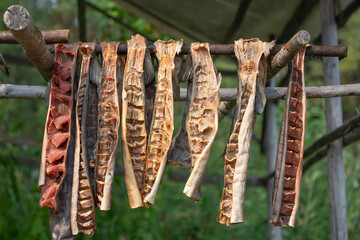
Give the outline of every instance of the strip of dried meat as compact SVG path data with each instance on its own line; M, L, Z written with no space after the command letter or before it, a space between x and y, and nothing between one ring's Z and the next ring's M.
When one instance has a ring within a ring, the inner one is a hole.
M191 54L193 69L193 79L192 92L189 109L186 121L186 127L188 135L188 139L190 150L191 165L192 169L189 178L186 183L184 190L184 194L191 198L195 201L199 201L201 198L200 188L205 169L209 156L211 147L217 131L218 123L218 106L220 98L219 91L221 80L221 74L217 76L210 53L209 47L209 43L191 43Z
M58 199L59 189L64 179L66 172L66 167L65 162L67 157L70 138L71 123L73 99L73 80L75 72L77 44L70 44L66 45L58 44L55 47L55 63L53 71L53 76L50 83L50 100L45 127L39 178L39 185L41 192L40 205L54 208L55 212L58 212Z
M156 195L162 176L166 164L167 154L170 145L174 127L173 118L173 95L172 80L176 74L174 61L175 55L181 50L182 43L171 40L167 42L159 40L155 42L156 50L156 55L159 61L158 77L154 107L154 109L149 134L147 148L145 173L144 176L144 181L141 188L141 194L145 204L150 205L154 204Z
M73 239L71 228L71 196L74 148L75 133L76 129L75 125L73 97L76 91L76 85L74 80L76 76L77 51L78 43L72 44L55 44L55 62L52 79L49 84L50 89L49 106L45 127L39 180L39 186L41 190L40 206L50 206L50 216L49 227L52 239Z
M118 130L120 122L120 115L118 91L117 89L118 83L118 78L120 74L120 68L119 64L121 63L117 54L117 50L119 42L104 43L101 46L103 58L102 71L99 83L100 89L98 103L98 121L97 152L95 176L96 202L97 206L103 211L109 210L111 205L111 193L114 174L115 164L116 149L118 141Z
M71 217L72 234L76 235L79 231L89 236L92 236L96 230L95 203L93 193L91 188L88 168L87 139L87 124L89 97L89 70L91 58L94 58L95 43L82 43L79 48L79 55L82 59L81 66L76 102L76 132L75 149L72 194Z
M257 39L253 39L245 40L241 39L235 42L235 54L238 60L238 80L237 99L234 117L231 132L224 156L225 165L224 168L224 186L222 198L220 204L220 213L218 219L221 224L231 225L244 222L243 210L243 206L245 189L245 185L249 154L251 137L255 118L254 114L255 108L255 99L258 81L264 82L266 78L266 61L264 60L274 43L264 43ZM259 85L264 87L264 83Z
M274 187L273 202L273 215L270 223L279 226L290 226L294 227L299 204L302 173L302 165L304 144L305 132L306 102L306 97L304 75L304 59L306 49L302 49L292 60L292 65L287 94L286 104L284 109L280 132L276 161Z
M145 122L145 93L144 70L144 62L147 49L146 46L146 39L139 35L135 35L127 42L128 46L127 58L125 66L123 83L122 88L122 137L123 155L125 174L125 180L129 201L130 208L143 207L143 201L140 193L140 189L143 182L143 178L145 169L147 133Z

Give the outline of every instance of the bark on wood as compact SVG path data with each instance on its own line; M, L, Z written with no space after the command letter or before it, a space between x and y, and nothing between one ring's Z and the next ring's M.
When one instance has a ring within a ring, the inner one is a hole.
M67 43L69 43L70 37L70 30L68 29L60 29L58 30L49 30L41 31L41 33L43 37L46 44ZM0 31L0 44L19 44L19 43L15 38L11 31Z
M334 240L344 240L348 239L347 222L347 211L345 175L343 156L343 147L342 142L340 140L332 142L328 150L328 162L329 184L330 211L331 221L331 238ZM330 45L337 45L337 25L335 21L335 17L334 0L321 0L321 16L322 38L323 44ZM326 109L327 133L342 125L343 121L342 116L341 98L333 98L331 99L326 99ZM324 58L323 60L324 80L326 85L340 85L339 60L336 58Z
M45 44L44 39L39 29L35 25L30 14L24 7L17 5L13 5L8 8L4 14L4 22L11 32L16 40L20 43L29 59L33 62L40 72L44 78L47 81L51 78L52 74L52 70L54 63L54 58Z
M310 35L307 31L303 30L301 30L290 39L273 58L271 61L270 67L268 73L268 78L270 78L274 76L292 60L297 53L307 45L310 41Z

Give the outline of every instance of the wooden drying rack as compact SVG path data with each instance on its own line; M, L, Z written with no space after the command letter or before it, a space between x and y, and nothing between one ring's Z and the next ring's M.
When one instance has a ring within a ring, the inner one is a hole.
M20 44L23 48L28 58L33 62L44 78L47 82L51 78L54 61L54 57L52 52L53 46L50 44L61 43L69 43L70 37L70 30L62 30L40 31L36 26L27 10L21 6L14 5L8 8L4 15L4 22L10 31L0 31L0 44ZM269 65L268 78L275 76L281 69L285 67L300 50L307 46L306 56L311 57L338 57L341 59L347 57L347 46L330 46L308 45L310 41L310 34L306 31L302 30L293 36L286 44L278 45L271 49L270 54L272 57ZM354 142L360 139L360 131L356 131L348 135L349 129L353 131L360 128L360 115L346 124L325 135L313 143L309 148L305 149L304 158L309 157L307 162L304 165L304 171L326 155L326 150L324 146L337 139L342 139L345 146ZM347 85L306 87L306 94L308 98L327 98L347 96L360 96L360 84L345 84ZM0 98L31 99L45 99L46 91L46 86L35 86L4 84L0 84ZM213 55L234 55L234 44L210 44L210 53ZM287 87L266 87L266 96L268 100L281 99L285 98ZM236 88L222 88L220 91L221 101L231 101L236 99ZM256 186L266 186L266 181L274 175L272 173L266 176L257 178L248 177L247 181L249 185ZM214 177L205 176L203 183L217 183L222 180L222 176ZM182 173L177 173L169 177L169 179L182 181L186 180L187 175ZM180 89L179 97L175 98L176 101L184 101L186 98L186 89ZM123 54L127 52L127 44L121 43L118 48L118 54ZM181 49L181 54L188 54L190 49L190 44L184 44ZM148 49L153 52L155 48L153 43L148 42ZM98 46L95 51L100 52L100 48Z

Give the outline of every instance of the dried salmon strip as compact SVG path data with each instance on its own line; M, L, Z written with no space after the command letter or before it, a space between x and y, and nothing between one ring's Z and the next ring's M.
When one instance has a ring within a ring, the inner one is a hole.
M143 182L143 178L145 169L147 133L145 122L145 94L144 71L144 61L147 49L146 46L146 39L139 35L135 35L127 42L128 46L127 58L125 66L122 88L122 121L121 125L122 129L122 137L123 155L125 174L125 180L129 201L130 208L135 208L144 206L140 191L141 186Z
M146 205L150 205L154 204L156 195L166 163L168 150L170 145L174 127L173 118L173 95L172 80L176 74L174 61L175 55L181 50L182 43L171 40L167 42L159 40L155 42L156 50L156 55L159 61L158 78L154 105L154 109L149 133L146 156L146 164L144 176L144 181L141 188L141 193L143 200Z
M255 99L257 87L257 81L265 82L266 76L266 63L264 60L269 53L269 49L273 46L273 43L264 43L257 39L253 39L245 40L241 39L235 42L235 54L238 60L238 78L237 99L234 117L231 132L224 156L224 186L222 198L220 204L220 211L218 221L222 224L231 225L244 222L243 207L248 160L253 127L254 123ZM264 83L259 85L264 87Z
M66 167L65 162L67 157L70 138L71 122L73 98L73 80L75 72L76 58L77 48L78 44L55 44L55 63L52 78L50 82L50 99L44 134L41 162L39 177L39 185L41 192L40 205L52 208L58 213L58 199L59 189L63 182L66 172Z
M191 166L192 170L184 189L184 194L194 200L195 202L201 200L201 195L200 188L206 165L209 157L211 146L214 140L217 131L218 123L218 106L220 98L219 91L221 80L221 74L217 76L210 53L209 47L209 43L191 43L191 54L193 70L193 82L189 110L186 121L186 127L188 135L188 139L190 150Z
M306 49L302 49L292 60L292 65L286 101L281 126L276 161L274 187L273 200L273 215L270 223L279 226L290 226L294 227L299 204L302 173L302 165L304 144L305 132L306 102L306 97L304 75L304 59Z
M119 101L117 86L118 82L117 77L120 75L119 70L120 61L117 54L117 50L119 42L104 43L104 42L100 44L102 51L103 58L102 71L99 83L100 89L98 103L98 120L97 153L95 175L96 203L100 210L105 211L110 209L111 203L111 193L114 174L115 164L116 149L118 141L118 130L120 122Z
M72 232L75 236L79 231L89 236L92 236L96 230L95 205L94 198L90 183L88 167L86 140L87 142L86 134L89 96L89 70L91 58L94 57L95 43L82 43L79 48L79 57L82 57L81 66L76 102L76 132L75 149L72 193L71 216L71 222Z

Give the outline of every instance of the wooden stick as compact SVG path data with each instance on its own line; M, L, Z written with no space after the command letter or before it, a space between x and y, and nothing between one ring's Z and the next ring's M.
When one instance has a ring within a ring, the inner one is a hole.
M4 14L4 22L10 30L14 37L22 46L25 52L29 59L33 62L40 72L44 78L47 81L51 78L53 65L54 65L54 58L45 44L44 39L39 29L35 25L30 14L24 7L17 5L13 5L8 8Z
M68 29L61 29L59 30L51 30L41 31L41 35L42 34L46 44L64 43L68 43L70 39L70 30ZM14 37L11 31L0 31L0 44L19 44L19 43Z
M0 84L0 99L2 98L27 99L45 99L46 86L36 86L20 85L4 84Z
M307 31L303 30L301 30L290 39L273 58L271 62L270 67L268 71L268 78L272 78L274 76L292 60L297 53L307 45L310 41L310 35Z
M319 56L326 57L334 57L345 58L347 55L347 46L332 46L314 45L307 48L306 52L306 56L321 57ZM210 53L213 55L234 55L234 44L210 44ZM270 55L274 56L286 45L282 44L278 44L273 47L270 51ZM127 43L120 43L118 49L118 54L122 54L127 52ZM190 44L183 44L180 54L189 54ZM154 51L155 47L153 43L148 43L147 47L150 51ZM100 48L97 48L96 51L100 53Z
M334 86L326 86L310 87L306 87L306 94L307 98L329 98L347 96L360 96L360 83L356 84L350 84ZM0 84L0 98L31 99L44 99L45 95L46 87L44 86L12 85L14 84ZM267 87L265 92L268 100L284 99L286 93L287 87ZM236 88L220 88L221 101L232 101L236 99ZM176 101L184 101L186 98L186 89L182 88L180 90L180 98L174 99Z

